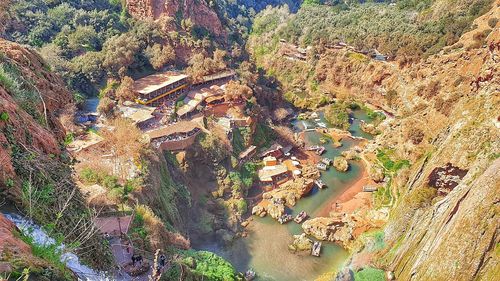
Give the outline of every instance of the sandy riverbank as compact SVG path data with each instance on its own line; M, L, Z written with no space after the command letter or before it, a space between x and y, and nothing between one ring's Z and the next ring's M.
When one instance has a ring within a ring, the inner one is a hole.
M337 196L331 198L327 205L316 214L316 216L321 217L325 217L329 216L330 212L343 213L351 213L360 208L366 209L367 208L371 208L371 193L363 192L363 187L372 183L370 178L365 164L363 162L363 172L354 183L341 194Z

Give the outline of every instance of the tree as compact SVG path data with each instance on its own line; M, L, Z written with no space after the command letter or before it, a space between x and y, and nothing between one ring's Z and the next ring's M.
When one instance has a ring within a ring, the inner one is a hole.
M96 50L99 46L99 41L98 36L96 32L93 27L89 26L77 26L74 32L70 33L68 36L68 47L74 51L85 50Z
M115 165L119 166L120 175L123 181L126 178L123 169L123 163L124 163L130 160L137 160L141 155L142 150L146 147L141 131L128 119L122 118L117 118L112 120L111 124L112 129L106 130L102 130L102 135L104 138L104 145L110 149L115 159Z
M230 100L245 100L251 98L253 93L252 89L246 85L238 81L230 81L227 83L226 90L226 97Z
M116 97L119 101L121 103L128 100L131 101L135 100L137 98L137 94L133 89L134 80L131 78L127 76L125 76L121 81L121 85L117 88L116 93Z
M116 75L116 72L122 67L129 67L135 60L135 55L139 53L140 47L140 43L135 37L128 33L126 33L121 35L115 36L107 40L104 44L103 48L104 58L103 65L112 75Z
M227 67L227 65L225 61L225 58L227 54L227 52L223 50L220 49L216 49L218 50L215 50L213 56L213 60L215 65L216 71L220 71L226 69Z
M97 109L97 110L99 113L99 114L109 117L113 116L115 105L114 101L110 98L106 96L100 99L99 102Z
M171 47L173 46L167 45L163 46L159 44L155 44L151 47L149 45L145 52L147 57L148 57L150 63L156 71L162 68L167 64L170 63L175 60L175 50Z

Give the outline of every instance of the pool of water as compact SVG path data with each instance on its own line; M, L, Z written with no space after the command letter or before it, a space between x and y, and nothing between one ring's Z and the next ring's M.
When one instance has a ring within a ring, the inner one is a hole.
M302 227L293 221L285 225L281 225L270 217L260 218L255 217L253 221L248 228L248 237L236 240L232 245L225 247L213 240L199 241L193 243L193 247L199 250L207 250L218 254L229 261L240 271L244 272L249 268L253 268L258 274L257 280L266 281L313 280L325 273L334 271L341 267L348 257L348 253L338 245L324 242L320 258L307 255L299 255L289 252L288 246L293 239L293 235L302 233ZM338 172L333 166L327 171L322 173L321 178L328 188L320 190L315 187L310 194L299 200L295 206L287 211L294 216L304 209L312 218L328 209L332 199L339 195L355 182L362 174L362 165L355 161L349 161L350 167L346 173ZM342 151L348 150L359 141L348 138L342 140L342 146L336 149L331 143L321 144L319 139L323 136L315 131L305 132L305 140L308 145L324 145L328 150L321 156L331 158L341 155ZM355 110L352 115L351 126L350 130L353 136L370 138L372 137L362 132L359 127L360 120L369 120L362 110ZM329 126L320 111L318 118L309 120L297 120L292 124L296 130L303 130L305 126L310 128L316 126L317 122L322 122Z
M93 113L97 112L97 108L99 103L99 98L97 97L87 97L82 106L82 112L85 113Z

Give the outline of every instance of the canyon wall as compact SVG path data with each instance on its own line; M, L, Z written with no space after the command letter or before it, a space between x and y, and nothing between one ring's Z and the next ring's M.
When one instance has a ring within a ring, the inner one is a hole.
M194 25L199 27L204 28L212 33L216 36L220 36L224 37L226 32L216 12L208 6L207 2L194 0L127 0L127 7L129 12L133 17L144 20L147 19L155 20L161 17L170 17L178 20L185 19L190 19Z
M401 58L388 62L374 60L345 48L331 48L327 46L311 46L306 62L285 58L283 51L291 44L279 43L276 50L269 55L258 55L259 64L276 75L290 92L285 95L298 106L307 107L317 105L323 96L364 102L385 110L391 116L378 127L382 131L368 147L368 151L376 155L379 148L391 152L392 159L407 160L412 165L397 172L388 185L392 193L389 222L383 229L385 248L374 251L366 247L353 255L351 269L358 270L362 267L370 266L393 271L397 280L493 280L499 273L498 245L499 241L498 222L500 185L498 173L500 166L500 116L498 110L500 105L500 25L497 20L500 13L500 1L494 1L491 9L472 23L470 30L462 35L459 41L442 49L439 53L411 62ZM453 181L457 184L444 193L433 182L436 172L449 165L466 172L465 177L441 174L443 182ZM270 39L268 34L250 37L249 50L259 49L259 44ZM319 90L309 91L309 100L293 96L293 89L297 88L304 93L311 83ZM302 78L294 73L313 73L312 78ZM372 258L367 261L362 259L367 252Z

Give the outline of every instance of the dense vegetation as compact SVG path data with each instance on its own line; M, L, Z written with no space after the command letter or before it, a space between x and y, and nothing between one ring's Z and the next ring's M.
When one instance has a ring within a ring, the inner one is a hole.
M302 45L311 45L333 43L343 41L362 50L376 48L383 53L395 56L421 56L435 53L445 46L455 43L461 34L470 28L471 21L489 9L491 1L487 0L476 0L469 3L458 4L451 9L444 11L438 8L441 0L417 1L397 1L397 5L377 4L370 3L358 4L354 1L349 5L343 3L328 3L333 6L318 5L311 1L306 1L296 15L291 16L286 9L270 8L265 10L256 17L253 32L257 35L271 31L274 44L279 38Z
M96 94L108 78L121 78L127 75L135 76L169 66L186 64L189 58L177 55L176 49L198 49L212 52L220 43L210 39L210 34L199 35L190 20L163 19L158 22L145 22L135 20L129 17L121 1L117 0L75 0L71 1L15 0L9 7L8 14L11 19L7 24L3 36L10 40L37 47L53 69L64 77L68 85L75 91L87 94Z

